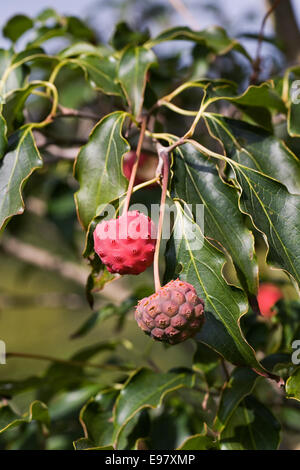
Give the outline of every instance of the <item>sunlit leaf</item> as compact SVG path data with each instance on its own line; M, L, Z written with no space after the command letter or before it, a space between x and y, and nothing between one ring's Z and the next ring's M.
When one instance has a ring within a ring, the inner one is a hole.
M176 202L177 212L172 235L167 252L167 279L173 278L179 274L180 278L192 284L196 289L199 296L204 299L206 321L197 338L215 350L231 362L240 365L250 365L258 370L263 371L262 366L258 363L253 350L246 341L242 333L239 322L241 317L247 310L247 301L243 292L228 285L222 276L222 271L225 260L224 255L206 240L200 228L190 217L187 211L184 211L180 204Z
M287 397L289 398L293 398L299 401L300 401L300 368L297 368L293 374L288 378L286 385L286 389Z
M125 191L128 182L122 173L121 165L122 157L130 148L127 142L121 135L122 128L126 113L118 111L103 118L94 129L87 144L81 148L75 166L75 176L81 186L75 197L79 218L86 229L93 218L97 215L98 209L101 205L109 202L120 195Z
M206 46L214 52L218 54L224 54L233 49L241 53L246 57L249 58L248 54L237 40L229 38L226 32L223 28L216 26L208 28L198 32L194 31L187 27L180 27L175 27L165 31L152 40L149 41L149 46L153 47L155 45L165 41L176 40L189 40Z
M221 443L220 441L221 450L277 450L280 440L280 425L274 416L266 407L251 396L245 399L241 405L236 410L230 419L221 435Z
M191 145L187 143L175 152L173 186L174 195L192 206L193 213L195 217L198 205L204 205L204 226L205 236L213 239L220 243L229 253L242 276L242 283L250 293L256 294L258 269L254 253L254 241L251 232L246 228L244 218L238 207L238 194L236 189L222 181L220 177L214 161L210 160Z
M244 398L252 393L254 387L258 376L254 371L248 368L236 368L232 373L229 380L226 384L225 388L223 389L217 415L215 421L215 427L218 432L222 431L226 425L232 414L237 407Z
M19 426L24 423L29 423L33 421L37 421L44 425L48 428L50 424L50 419L47 406L40 401L34 401L30 406L28 413L23 416L19 416L13 410L10 405L0 405L0 434L12 428Z
M15 15L7 22L3 29L3 35L9 39L13 42L17 41L24 33L33 27L33 23L32 19L27 16L23 15Z
M11 143L6 154L0 163L0 227L3 227L12 216L23 213L24 209L24 204L22 194L22 189L26 181L33 171L42 166L42 161L34 140L31 129L28 126L14 136L14 142Z
M199 434L197 435L191 436L184 441L180 447L178 447L178 450L187 450L185 451L194 450L207 450L212 449L216 446L212 437L205 435Z
M160 406L165 395L170 392L178 389L182 387L192 387L194 378L192 373L181 371L177 372L159 373L154 372L148 369L143 368L135 372L128 380L121 391L114 410L114 439L117 440L122 428L134 417L136 413L143 409L148 407L153 408Z
M281 140L258 126L253 126L242 121L229 118L214 114L206 114L206 121L212 135L219 139L224 148L226 155L235 161L265 174L284 184L291 193L300 194L300 162L290 149Z
M125 93L130 107L133 113L138 117L141 113L147 76L147 72L150 66L156 62L156 58L153 52L143 47L133 46L125 50L121 58L119 68L119 76L120 82Z

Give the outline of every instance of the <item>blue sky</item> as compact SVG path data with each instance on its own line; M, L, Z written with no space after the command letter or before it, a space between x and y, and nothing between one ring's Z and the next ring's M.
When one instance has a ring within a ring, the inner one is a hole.
M130 5L130 0L124 0L123 5L125 5L121 14L119 9L110 9L114 2L113 0L102 0L102 8L97 0L53 0L12 0L7 2L2 0L0 10L0 26L2 27L9 18L18 13L26 14L30 16L34 16L46 7L51 7L63 14L67 14L78 15L84 18L88 18L94 27L101 32L103 38L107 40L111 35L114 23L121 20L128 20L128 5ZM261 21L265 12L265 0L213 0L183 0L193 13L193 5L198 5L202 6L213 3L222 7L224 20L227 24L220 24L227 28L234 35L244 31L251 32L258 32L260 27ZM219 17L218 19L213 12L207 9L203 9L199 15L199 10L195 16L200 29L212 24L222 23ZM185 23L175 11L170 19L168 26ZM300 21L300 0L293 0L299 21ZM166 25L154 24L152 33L156 33L161 29ZM0 34L0 46L4 47L9 44ZM266 33L272 32L272 23L269 19L266 29ZM156 0L147 0L147 6L151 5ZM170 4L168 0L165 0L166 4ZM140 0L144 4L144 0Z

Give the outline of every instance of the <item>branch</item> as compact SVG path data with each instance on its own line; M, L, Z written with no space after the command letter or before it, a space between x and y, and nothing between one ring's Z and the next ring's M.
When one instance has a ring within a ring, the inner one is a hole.
M185 18L186 21L190 24L192 28L197 29L195 30L199 29L199 25L184 3L180 0L169 0L169 2L181 17Z
M93 113L74 109L65 107L59 104L58 106L59 112L55 114L54 118L75 117L92 120L99 121L99 116Z
M290 66L291 65L296 64L300 58L300 32L295 15L291 0L285 0L284 2L280 3L274 11L275 28L276 34L285 47L286 56ZM268 0L268 4L272 7L274 5L276 0Z
M157 150L159 158L159 167L161 167L161 161L162 163L163 170L162 185L162 189L160 205L159 221L158 223L157 238L154 256L154 262L153 262L155 290L157 291L161 288L159 272L159 259L160 245L162 234L163 223L164 217L167 191L169 175L169 152L164 147L157 143Z
M253 63L253 72L251 78L251 83L256 83L258 79L261 68L261 52L262 44L264 36L264 29L267 21L269 17L276 9L281 1L282 0L273 0L272 4L267 12L264 17L261 26L258 39L257 46L256 57Z
M127 367L114 365L102 364L96 364L88 362L68 360L66 360L45 355L27 353L11 352L6 353L6 358L16 358L31 359L52 362L71 366L78 367L87 367L101 369L117 371L117 370L128 371L130 370Z
M85 269L72 262L65 261L55 255L51 254L45 250L26 243L14 237L10 236L11 237L3 237L1 245L5 252L11 254L21 260L39 267L43 269L57 272L62 276L71 280L81 285L85 285L88 273L89 272Z
M19 239L12 236L6 237L3 237L0 245L5 252L25 262L38 267L44 270L52 271L57 273L63 277L68 279L84 287L85 287L88 275L89 275L89 270L73 262L63 260L59 256L52 254L45 250L23 242ZM110 300L116 301L116 288L118 293L117 299L120 302L128 297L128 291L122 287L119 282L118 287L107 284L101 292L101 295Z
M145 115L142 120L141 128L137 147L136 154L136 159L131 171L131 173L128 187L125 201L123 210L123 214L127 214L129 206L132 193L135 181L137 171L139 163L142 147L147 125L148 119Z

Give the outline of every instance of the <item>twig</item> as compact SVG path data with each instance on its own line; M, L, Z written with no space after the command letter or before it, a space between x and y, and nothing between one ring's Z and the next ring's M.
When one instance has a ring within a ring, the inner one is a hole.
M6 353L6 358L16 358L31 359L44 361L57 363L77 367L88 367L100 369L113 370L119 370L126 371L130 370L126 367L122 366L111 365L105 364L96 364L88 362L80 361L66 360L46 355L35 354L27 353L11 352Z
M58 105L58 110L59 108L60 112L55 114L54 118L75 117L86 119L87 119L98 121L100 116L96 116L98 115L92 113L74 109L65 107L61 105Z
M136 153L136 159L131 172L129 183L123 209L123 214L125 214L128 210L133 189L139 162L142 146L146 130L147 123L148 119L145 115L142 120L141 128Z
M203 393L205 396L208 392L208 394L215 397L219 397L221 392L221 390L219 394L217 391L213 391L208 389L203 388L199 386L195 386L194 388L201 393Z
M88 271L82 267L72 262L62 260L61 258L42 249L29 244L25 243L19 239L12 236L4 237L1 242L1 247L7 252L26 262L40 267L45 270L55 271L60 273L64 277L68 278L80 285L85 285L88 273Z
M226 382L228 382L230 378L230 375L227 369L226 363L225 362L223 358L221 360L221 366L225 376Z
M6 236L2 238L0 246L4 251L25 262L45 270L56 272L63 276L84 287L86 284L89 273L89 270L72 262L63 260L59 256L52 254L45 250L26 243L17 238L10 236ZM101 292L102 296L110 300L116 301L116 287L109 284L107 284ZM121 301L128 297L128 291L118 284L118 300Z
M169 0L170 3L180 16L181 16L186 19L189 24L195 29L199 29L199 25L184 3L180 0Z
M162 190L160 206L160 210L158 227L157 238L154 257L154 273L155 291L159 290L161 286L160 282L159 269L159 256L160 246L165 209L165 204L168 184L169 172L169 155L168 150L166 151L164 147L157 143L157 147L159 159L160 162L163 161L163 175Z
M253 72L250 80L252 84L253 83L256 83L260 72L261 58L261 52L262 44L264 36L264 31L265 25L269 17L277 7L281 1L282 0L276 0L269 10L268 10L263 19L260 30L258 38L257 46L256 57L253 63Z

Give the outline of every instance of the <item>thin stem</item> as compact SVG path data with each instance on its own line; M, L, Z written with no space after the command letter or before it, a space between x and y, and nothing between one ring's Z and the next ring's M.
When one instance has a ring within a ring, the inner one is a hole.
M224 359L222 357L221 362L221 366L225 376L226 382L228 382L230 378L230 374L228 370Z
M150 180L144 182L138 185L134 186L132 193L134 193L139 190L154 184L159 182L160 178L161 177L156 176L156 177ZM117 212L121 212L121 208L123 207L125 203L125 198L124 200L120 202ZM120 198L121 199L124 195L121 195Z
M98 121L100 117L96 115L96 114L84 111L66 107L61 105L62 104L57 103L57 109L60 111L55 114L54 118L75 117L81 118L84 119L88 119ZM48 96L49 95L45 92L39 91L40 90L35 90L31 93L34 95L49 99L49 97L52 101L52 98ZM42 84L46 83L50 83L52 87L54 85L50 82L41 82Z
M124 214L129 211L128 210L132 193L139 163L140 156L143 142L146 130L147 120L147 116L144 116L142 120L141 129L137 147L136 155L136 159L131 172L128 188L125 201L123 210L123 214Z
M127 370L129 369L119 366L110 365L104 364L94 364L89 362L66 360L45 355L38 355L29 353L9 352L6 354L6 358L16 358L31 359L51 362L63 364L71 366L80 367L88 367L100 369L115 370Z
M199 29L199 24L195 20L194 16L188 9L184 3L180 0L169 0L170 3L180 16L186 20L194 29Z
M198 111L194 111L186 110L175 105L174 104L167 101L162 101L161 99L160 104L162 106L164 106L177 113L178 114L186 116L196 116L198 113Z
M73 62L73 61L69 59L70 60L64 60L58 63L54 68L49 78L49 82L53 83L53 85L55 81L59 72L60 72L61 68L68 64L69 62Z
M154 276L155 290L158 291L161 287L159 272L159 256L160 246L165 209L165 204L167 192L169 173L169 155L168 150L166 151L164 147L163 147L158 144L158 151L159 159L163 161L163 173L162 190L160 206L160 210L158 228L157 239L154 257Z
M25 63L35 59L45 59L49 60L49 58L53 60L57 60L59 59L54 56L48 56L45 54L34 54L31 56L27 56L19 61L12 64L8 67L6 69L0 81L0 96L2 93L2 91L9 76L12 71Z
M264 30L266 22L269 17L277 7L281 1L282 0L276 0L269 10L268 10L263 19L260 30L258 38L257 46L256 57L253 63L253 72L251 78L251 83L255 83L257 81L259 73L260 73L261 55L261 51L263 38L264 34Z
M55 118L70 118L74 117L96 121L100 120L99 119L99 116L95 115L95 114L83 111L75 110L76 109L63 108L63 110L60 104L58 108L59 110L60 108L60 113L56 113Z
M195 87L204 88L204 87L203 83L195 81L189 81L184 83L183 83L170 93L161 98L157 103L157 105L163 104L164 102L168 102L172 101L174 97L175 97L186 89L191 87Z

